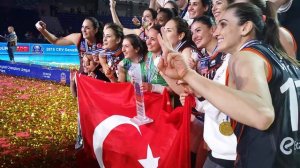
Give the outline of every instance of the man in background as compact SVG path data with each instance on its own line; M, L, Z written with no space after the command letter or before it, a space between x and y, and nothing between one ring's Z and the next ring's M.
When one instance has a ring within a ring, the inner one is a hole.
M14 27L13 26L9 26L8 28L8 32L9 34L4 36L0 35L0 37L4 38L7 42L8 52L9 57L11 62L13 63L15 62L14 59L14 51L16 51L17 45L17 36L14 30Z

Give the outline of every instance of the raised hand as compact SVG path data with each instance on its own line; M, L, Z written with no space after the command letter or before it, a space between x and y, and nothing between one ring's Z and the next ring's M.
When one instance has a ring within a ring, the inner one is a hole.
M133 24L136 26L140 26L141 24L139 19L135 16L134 16L132 20Z
M44 21L39 21L35 24L35 28L36 27L38 31L41 31L46 29L46 23L42 22Z

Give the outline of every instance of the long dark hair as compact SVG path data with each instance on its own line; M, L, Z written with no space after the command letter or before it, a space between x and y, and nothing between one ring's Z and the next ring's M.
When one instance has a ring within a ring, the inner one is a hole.
M174 16L178 16L179 12L179 8L176 2L171 0L170 0L165 3L169 3L174 7L170 9L172 10L174 14Z
M159 34L161 34L161 30L162 26L157 24L155 25L154 25L148 30L152 29L156 30Z
M188 23L183 19L179 17L175 17L170 20L173 20L175 22L177 31L178 34L183 33L181 32L185 33L185 35L183 39L181 40L184 41L190 42L192 41L191 38L191 34Z
M239 18L239 25L241 25L248 21L251 21L254 25L256 37L259 40L263 41L271 46L276 53L289 60L293 63L297 65L300 65L294 59L290 58L284 49L279 39L279 26L275 18L266 15L266 18L264 22L262 10L257 6L251 3L235 3L228 6L226 10L234 10L234 12L235 16Z
M135 34L127 34L129 35L125 35L124 38L125 39L129 40L134 49L137 49L138 50L138 54L144 58L144 56L147 54L148 50L147 52L147 47L145 41L141 40L139 36Z
M203 7L207 7L207 11L204 12L204 15L211 16L212 16L212 10L211 12L212 4L211 0L201 0Z
M108 23L104 26L106 26L106 30L108 28L112 30L114 33L116 37L116 38L120 38L120 43L117 45L121 46L122 44L122 42L124 38L123 28L117 24L115 23Z
M196 22L199 22L206 25L210 28L216 25L212 17L205 15L198 17L194 19L191 25L192 25Z
M144 10L144 11L148 10L151 14L153 19L156 19L157 15L157 11L151 8L148 8Z
M94 17L87 17L83 20L88 20L92 22L92 25L94 29L98 29L98 31L95 35L97 44L98 43L103 43L103 24L100 22Z

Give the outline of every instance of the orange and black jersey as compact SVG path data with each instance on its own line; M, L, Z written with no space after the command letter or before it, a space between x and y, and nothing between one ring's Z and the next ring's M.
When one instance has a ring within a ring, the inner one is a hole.
M262 131L256 129L245 125L243 125L243 131L238 133L240 137L237 150L239 155L236 166L246 168L284 168L282 167L291 168L300 168L300 128L299 124L300 114L299 116L300 108L299 104L300 102L300 68L294 65L287 60L277 54L267 45L260 42L256 43L253 43L243 49L244 50L252 52L265 58L265 61L269 68L270 76L269 74L268 84L272 99L272 103L275 111L275 120L268 130ZM238 124L240 129L242 124Z

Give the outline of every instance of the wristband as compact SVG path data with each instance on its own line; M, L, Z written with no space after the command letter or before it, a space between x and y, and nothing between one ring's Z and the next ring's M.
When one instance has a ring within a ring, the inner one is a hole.
M159 84L152 84L152 87L151 92L162 93L163 93L163 92L165 88L166 87Z

